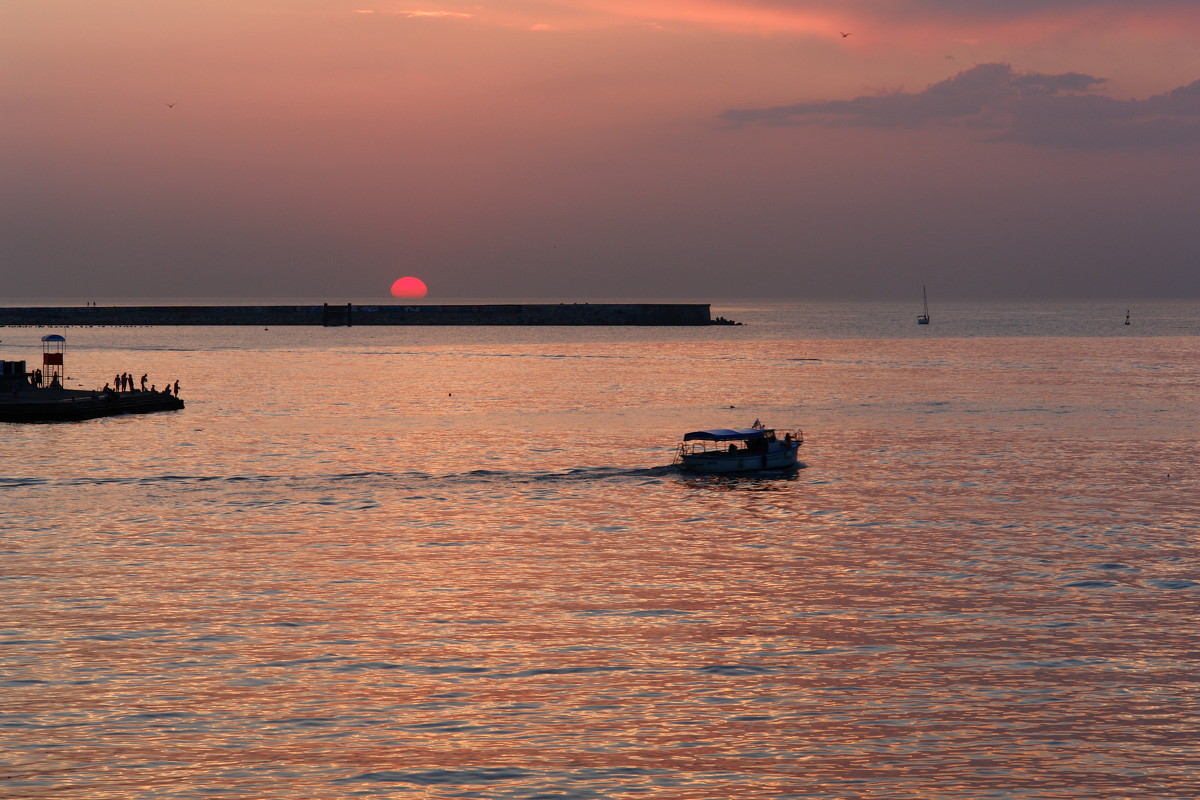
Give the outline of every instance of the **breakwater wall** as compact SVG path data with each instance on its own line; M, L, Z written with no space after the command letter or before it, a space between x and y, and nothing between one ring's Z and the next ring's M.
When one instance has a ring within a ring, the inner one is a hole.
M552 325L563 326L687 326L712 324L709 304L649 304L574 303L568 304L400 305L354 305L350 304L227 306L0 307L0 326L241 326L245 325L278 326L446 325L477 326L499 325L518 326Z

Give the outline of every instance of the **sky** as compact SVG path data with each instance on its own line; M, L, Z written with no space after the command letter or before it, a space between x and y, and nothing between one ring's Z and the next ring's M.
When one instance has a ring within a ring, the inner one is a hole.
M20 298L387 298L392 281L411 274L429 285L429 298L919 298L922 286L947 299L1200 297L1200 6L1193 0L516 0L495 3L385 0L3 0L0 11L0 303Z

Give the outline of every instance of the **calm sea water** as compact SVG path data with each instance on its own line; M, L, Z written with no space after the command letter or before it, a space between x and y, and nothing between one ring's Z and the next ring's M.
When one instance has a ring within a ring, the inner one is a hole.
M1128 327L1123 304L935 304L933 326L915 326L916 306L735 302L712 307L746 326L697 329L589 328L144 328L0 329L2 357L38 361L44 332L67 336L67 372L79 385L100 386L119 371L182 384L183 412L51 426L0 426L0 797L41 798L838 798L1192 798L1200 794L1198 602L1200 303L1133 304ZM691 477L671 467L673 445L683 430L752 423L804 428L803 469L787 476Z

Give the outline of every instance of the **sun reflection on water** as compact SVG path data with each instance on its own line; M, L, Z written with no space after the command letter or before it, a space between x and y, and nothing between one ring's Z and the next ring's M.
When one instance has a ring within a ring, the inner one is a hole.
M1145 375L1136 342L1071 345L1080 366L1063 376L1060 347L1035 339L1017 356L1002 341L806 342L804 363L792 343L577 343L412 347L355 342L332 373L306 370L321 352L298 344L293 355L197 350L184 385L197 388L185 414L13 433L6 443L5 611L0 642L8 766L0 785L19 796L168 797L207 792L256 796L595 797L636 792L699 800L738 796L1119 798L1151 781L1159 798L1189 797L1196 687L1194 656L1196 446L1184 415L1154 417L1155 390L1195 382L1194 363ZM726 479L681 474L669 466L675 434L691 428L747 424L755 415L806 428L803 470ZM765 377L736 388L697 377L730 362ZM1145 381L1124 397L1107 388L1114 373Z

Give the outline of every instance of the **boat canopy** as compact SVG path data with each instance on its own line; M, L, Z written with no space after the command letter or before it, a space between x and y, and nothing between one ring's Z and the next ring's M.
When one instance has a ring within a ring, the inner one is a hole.
M748 428L750 429L716 429L690 432L683 435L683 441L701 440L712 441L739 440L761 438L765 436L769 429Z

